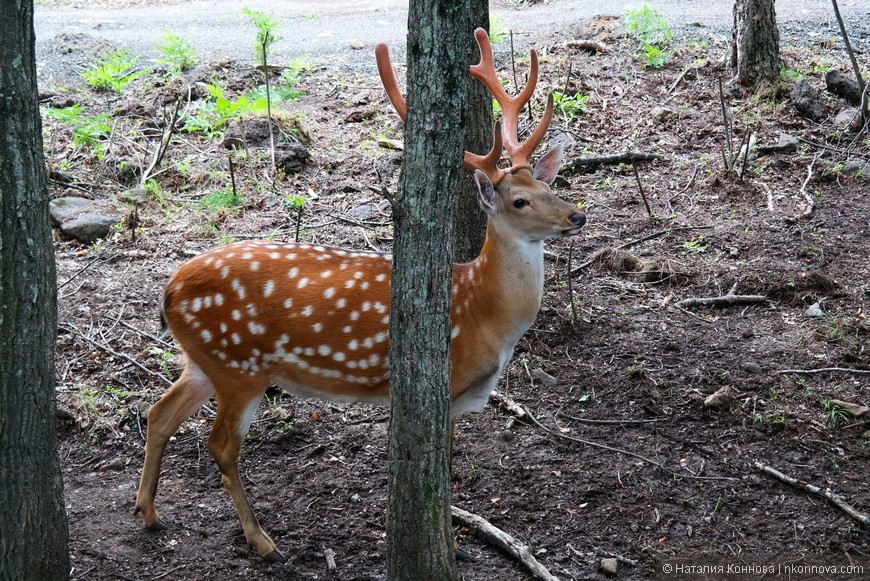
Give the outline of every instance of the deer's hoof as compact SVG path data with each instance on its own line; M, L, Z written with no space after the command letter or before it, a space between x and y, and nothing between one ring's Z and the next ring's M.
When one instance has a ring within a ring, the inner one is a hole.
M263 557L267 562L274 564L282 564L287 562L287 559L277 548L272 551Z
M163 521L159 519L148 525L146 525L146 528L151 531L163 531L168 529L167 525Z

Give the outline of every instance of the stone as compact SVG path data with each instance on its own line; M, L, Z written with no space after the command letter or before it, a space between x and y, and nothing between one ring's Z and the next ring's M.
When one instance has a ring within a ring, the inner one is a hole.
M856 131L860 130L862 123L861 115L858 109L854 108L846 108L839 112L834 119L834 126L838 128L845 128L847 127Z
M73 218L63 222L60 226L60 229L63 234L85 244L91 244L108 235L114 225L118 222L117 218L103 214L86 212L79 214Z
M57 226L76 215L87 210L92 206L93 202L89 199L78 197L64 197L51 200L50 205L50 217L53 225Z
M284 172L285 176L301 172L311 159L311 154L304 146L297 144L284 145L276 146L276 167Z
M805 315L811 317L815 317L819 318L825 316L825 313L820 304L821 303L814 303L805 311Z
M827 109L826 105L818 91L813 88L805 79L800 79L794 86L790 94L791 101L798 112L814 120L820 120L827 116Z
M600 568L601 572L607 576L612 577L618 575L618 560L615 558L602 558L600 562Z
M762 145L757 148L758 154L770 154L789 153L797 151L799 142L795 136L788 134L779 134L778 141L774 144Z
M847 75L839 71L833 70L825 74L826 87L828 91L844 99L848 102L854 105L859 105L861 98L861 91L855 78L850 75Z
M870 163L865 164L863 161L857 160L851 160L846 162L841 171L845 175L856 177L861 177L866 179L870 178Z

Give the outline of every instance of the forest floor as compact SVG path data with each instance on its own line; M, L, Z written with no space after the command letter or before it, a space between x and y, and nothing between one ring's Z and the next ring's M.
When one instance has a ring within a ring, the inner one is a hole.
M522 338L497 390L536 416L538 425L496 404L460 418L453 464L453 503L516 535L558 579L599 579L604 556L619 556L619 579L648 579L664 559L702 555L772 564L801 559L870 566L870 528L825 499L779 482L757 467L760 463L840 496L860 513L870 513L870 416L860 406L870 406L870 275L870 142L867 135L832 124L845 103L824 91L824 70L851 72L839 38L783 48L784 79L754 94L731 83L723 62L728 49L720 39L680 34L661 69L645 68L635 42L623 36L615 20L597 19L570 39L599 38L609 51L593 55L562 37L537 39L543 62L538 96L550 90L586 96L583 112L566 104L555 117L548 143L566 146L566 167L579 158L632 151L662 156L636 166L650 210L648 214L631 164L580 166L558 182L557 195L586 207L589 224L581 236L548 244L543 308L533 328ZM132 511L142 463L147 411L180 370L171 338L159 339L158 303L169 275L189 257L233 240L265 238L389 251L392 235L389 207L369 186L397 187L402 129L376 79L302 69L295 99L278 104L279 143L289 165L271 188L268 139L257 142L257 116L245 116L246 144L229 150L213 99L198 81L208 79L235 105L241 94L261 84L260 73L242 62L204 63L185 79L166 80L155 70L115 94L95 93L82 82L42 90L51 197L81 196L122 220L107 238L89 245L56 236L60 296L57 371L60 443L75 579L385 579L386 409L297 399L271 390L255 419L242 454L242 478L261 522L290 561L282 567L265 563L249 546L205 444L215 409L209 404L182 426L166 452L157 500L168 531L148 532ZM528 579L516 561L465 528L456 532L470 559L459 563L463 580L492 581ZM756 146L776 143L784 132L798 138L792 151L764 154L755 147L733 170L725 171L723 104L733 128L734 153L750 131ZM136 189L180 96L183 119L151 181ZM820 92L823 114L812 120L799 113L788 95L800 77ZM682 300L729 295L763 295L761 302L689 307ZM74 139L73 127L103 112L111 129ZM83 109L73 118L54 112L75 103ZM337 569L327 570L326 551L334 551ZM232 198L229 158L240 197ZM527 59L518 58L518 75L527 71ZM500 74L513 78L508 60ZM717 391L721 401L704 404Z

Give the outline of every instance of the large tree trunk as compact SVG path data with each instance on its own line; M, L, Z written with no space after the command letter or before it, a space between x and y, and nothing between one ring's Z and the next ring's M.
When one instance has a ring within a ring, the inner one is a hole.
M454 228L454 261L459 262L468 262L477 257L482 247L485 236L486 224L486 216L479 208L477 200L477 189L471 172L464 173L457 198ZM492 97L482 82L472 79L469 88L469 95L465 110L465 149L474 153L483 154L489 151L493 140L493 118ZM471 64L479 62L479 51L472 31L479 27L489 31L489 11L488 0L471 0L471 24L466 42L469 47Z
M467 52L454 48L467 45L469 26L468 4L459 0L411 0L409 7L407 53L408 89L404 160L394 207L395 238L391 294L390 342L391 404L389 436L389 470L387 523L387 551L388 577L391 581L456 579L457 572L452 549L449 488L450 307L452 283L451 261L452 214L459 185L463 147L463 107L469 82Z
M732 31L731 57L730 62L733 73L741 84L753 87L760 82L772 81L779 76L781 64L779 53L779 39L774 6L774 0L736 0L734 7L734 21Z
M32 1L0 0L0 131L0 505L4 514L0 520L0 579L69 579L68 532L62 493L62 479L57 453L54 378L54 354L56 335L56 279L36 83Z

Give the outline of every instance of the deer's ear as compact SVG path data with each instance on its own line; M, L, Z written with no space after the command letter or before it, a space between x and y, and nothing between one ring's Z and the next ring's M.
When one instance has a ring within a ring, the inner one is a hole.
M482 210L488 215L496 212L496 202L494 186L486 174L479 170L474 171L474 178L478 191L478 202Z
M563 150L561 144L540 158L535 165L533 172L533 177L548 184L552 183L558 174Z

